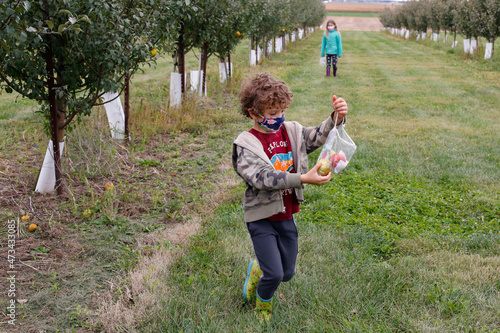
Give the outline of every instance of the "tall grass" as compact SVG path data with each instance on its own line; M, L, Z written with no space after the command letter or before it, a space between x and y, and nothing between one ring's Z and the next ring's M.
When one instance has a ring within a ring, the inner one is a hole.
M490 332L500 330L500 234L499 166L500 74L496 72L490 74L495 80L484 80L481 74L489 65L480 61L470 62L464 67L465 60L424 44L401 42L382 33L364 32L343 32L344 57L339 60L339 78L326 78L319 64L320 31L305 40L289 47L286 54L276 55L259 68L289 82L295 100L287 113L287 120L296 120L307 126L316 125L331 113L331 94L344 97L349 105L347 129L359 148L348 168L325 186L307 186L306 201L297 217L299 233L299 254L296 276L277 290L274 316L270 324L262 326L254 319L252 305L243 302L241 294L246 265L253 255L240 206L243 184L230 188L226 200L212 215L204 219L204 231L193 239L189 249L158 282L170 291L157 296L162 305L133 329L142 332L252 332L256 331L309 332ZM310 156L311 166L317 158L317 152Z

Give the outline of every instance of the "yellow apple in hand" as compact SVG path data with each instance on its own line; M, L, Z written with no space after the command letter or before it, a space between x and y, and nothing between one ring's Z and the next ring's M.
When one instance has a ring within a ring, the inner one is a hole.
M327 159L320 159L319 162L320 163L322 164L318 170L318 174L322 176L324 176L328 175L329 172L331 172L332 168L331 162Z

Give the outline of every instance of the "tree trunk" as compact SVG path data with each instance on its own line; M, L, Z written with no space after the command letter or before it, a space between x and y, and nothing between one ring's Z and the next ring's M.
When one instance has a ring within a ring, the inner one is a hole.
M125 76L124 100L124 118L125 116L124 123L124 128L125 126L124 132L126 140L128 141L129 135L129 124L130 104L130 75L128 72Z
M228 74L229 72L228 80L230 80L232 76L231 55L229 51L228 54L228 64L229 62L228 69Z
M49 97L50 123L51 135L53 146L54 158L55 180L56 180L55 187L57 195L61 195L63 193L62 184L61 163L60 156L60 140L64 134L63 130L58 127L60 123L64 122L64 118L60 122L61 115L59 115L55 86L54 65L51 38L51 36L47 35L46 53L44 54L47 73L47 86Z
M249 56L251 60L251 57L252 51L254 48L254 43L255 45L254 38L255 37L251 37L250 40L250 47Z
M259 39L256 38L255 41L255 47L256 61L256 65L260 64L259 63Z
M184 35L184 26L183 22L181 22L180 33L178 40L178 62L179 72L181 75L181 93L184 99L185 95L185 54Z
M203 49L202 68L203 73L202 82L202 94L204 95L206 87L206 72L208 56L208 48L209 44L208 42L204 42L203 45Z
M282 53L285 49L286 39L284 33L282 36Z

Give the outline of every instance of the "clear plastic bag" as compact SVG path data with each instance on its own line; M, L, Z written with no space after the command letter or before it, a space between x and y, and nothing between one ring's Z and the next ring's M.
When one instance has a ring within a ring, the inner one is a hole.
M347 166L355 152L357 147L356 145L347 133L344 127L339 130L336 125L330 132L319 156L317 164L321 161L322 165L318 171L319 174L324 175L331 171L333 173L339 173Z
M326 58L324 57L320 57L320 59L319 63L321 66L325 66L326 64Z

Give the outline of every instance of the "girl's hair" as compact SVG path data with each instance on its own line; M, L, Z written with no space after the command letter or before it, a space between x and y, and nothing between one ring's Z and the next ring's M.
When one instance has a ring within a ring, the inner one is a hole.
M334 25L335 29L336 30L337 30L337 26L336 22L332 19L329 19L326 24L325 28L326 32L326 36L327 38L329 37L329 33L328 26L330 23Z
M257 115L261 115L263 110L267 108L276 108L287 109L291 103L293 95L285 82L274 78L268 73L263 73L251 80L244 83L239 94L239 100L241 104L241 112L245 117L250 117L250 112Z

